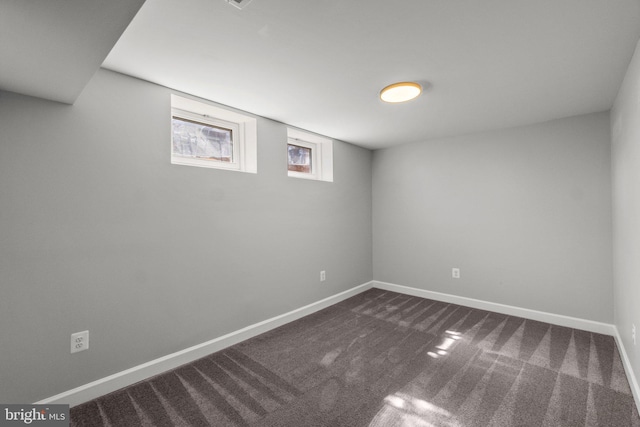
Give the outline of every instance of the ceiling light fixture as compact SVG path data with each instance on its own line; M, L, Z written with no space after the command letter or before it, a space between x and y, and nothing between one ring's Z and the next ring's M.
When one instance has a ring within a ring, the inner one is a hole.
M396 103L405 102L415 98L421 94L423 88L418 83L410 82L399 82L387 86L380 91L380 98L384 101L390 103Z

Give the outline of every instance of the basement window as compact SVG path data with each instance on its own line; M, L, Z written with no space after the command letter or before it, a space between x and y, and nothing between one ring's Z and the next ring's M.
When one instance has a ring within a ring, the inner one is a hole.
M231 165L237 166L237 148L238 144L234 144L234 139L238 134L238 124L202 117L184 118L192 114L186 114L176 111L172 117L173 156L183 159L200 159L227 163Z
M171 160L172 164L230 170L253 173L257 173L257 122L255 118L193 100L172 95L172 115Z
M288 163L288 176L298 178L333 182L333 161L332 140L324 137L294 129L288 128L288 135L287 151Z
M317 146L303 141L294 141L288 144L288 171L314 175L318 166L317 158L314 162L314 158L317 154Z

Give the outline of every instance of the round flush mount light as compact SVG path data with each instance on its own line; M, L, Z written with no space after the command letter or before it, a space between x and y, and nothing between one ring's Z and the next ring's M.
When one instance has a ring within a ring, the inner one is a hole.
M399 82L387 86L380 91L380 98L384 101L390 103L396 103L405 102L413 99L420 95L422 91L422 87L418 83L410 82Z

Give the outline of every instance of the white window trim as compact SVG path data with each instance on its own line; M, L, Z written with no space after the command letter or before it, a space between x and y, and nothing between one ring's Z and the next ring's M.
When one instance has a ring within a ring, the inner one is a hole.
M288 128L287 133L288 137L287 141L287 145L291 144L306 147L312 149L312 173L306 173L294 171L287 171L289 177L323 181L329 182L333 182L333 140L328 138L307 132L292 128Z
M252 117L208 104L171 94L171 117L175 116L221 127L231 129L235 133L233 144L233 162L224 162L207 159L189 158L173 155L173 142L171 148L171 164L228 170L252 173L257 173L257 120Z

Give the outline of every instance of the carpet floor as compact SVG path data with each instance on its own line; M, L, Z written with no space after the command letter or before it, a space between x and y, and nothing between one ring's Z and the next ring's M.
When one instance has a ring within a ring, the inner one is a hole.
M381 426L574 426L640 427L640 420L614 339L609 336L376 289L372 289L335 305L214 354L71 409L71 426Z

